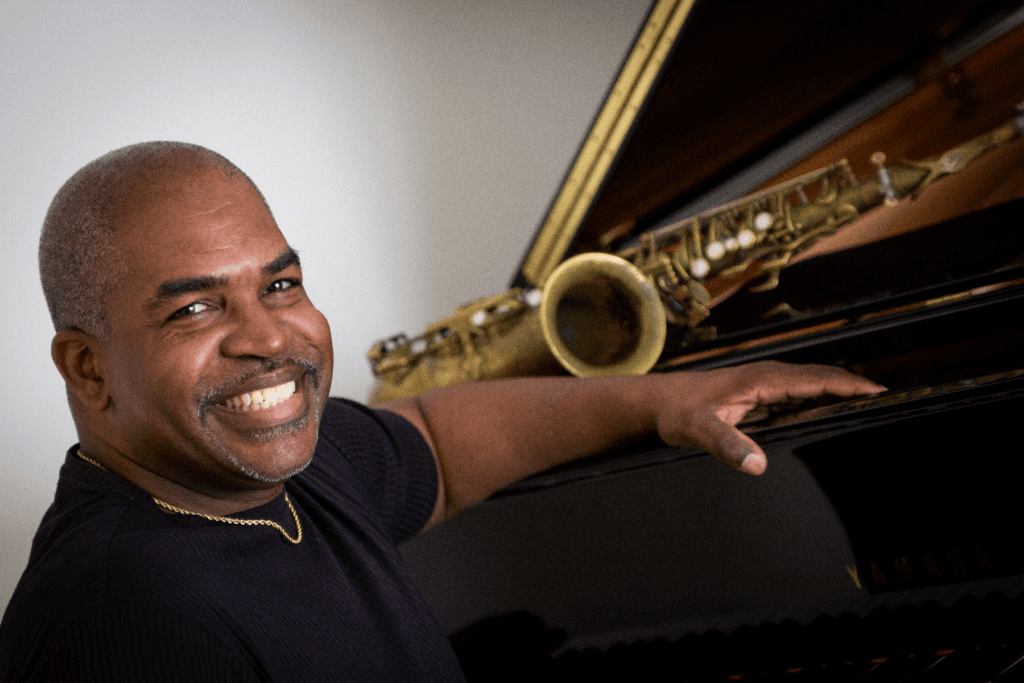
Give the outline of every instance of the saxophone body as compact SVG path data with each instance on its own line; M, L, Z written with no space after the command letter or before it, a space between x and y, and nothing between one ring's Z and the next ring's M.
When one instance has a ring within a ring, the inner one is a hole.
M710 315L709 283L766 292L778 284L781 272L794 257L858 219L866 210L912 198L939 179L955 173L988 152L1024 134L1024 108L1016 118L994 130L922 162L900 161L888 167L881 152L871 156L877 170L874 176L858 182L845 160L642 235L636 242L610 252L586 252L560 263L539 289L518 289L466 304L413 339L400 334L376 343L367 354L379 383L369 401L376 403L460 382L547 374L644 374L654 366L661 354L668 326L685 330L693 341L709 337L699 326Z

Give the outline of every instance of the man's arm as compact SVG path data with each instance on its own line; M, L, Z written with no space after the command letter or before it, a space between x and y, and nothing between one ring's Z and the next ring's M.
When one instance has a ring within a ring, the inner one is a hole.
M764 451L734 426L753 408L793 398L810 398L825 394L852 396L876 393L885 387L839 369L825 366L762 362L738 367L698 372L681 372L622 377L568 378L529 378L461 384L434 390L414 398L399 399L380 406L405 416L423 433L434 453L441 483L437 505L428 526L441 522L518 479L565 462L605 452L655 434L670 445L699 447L740 470L759 475L767 465Z

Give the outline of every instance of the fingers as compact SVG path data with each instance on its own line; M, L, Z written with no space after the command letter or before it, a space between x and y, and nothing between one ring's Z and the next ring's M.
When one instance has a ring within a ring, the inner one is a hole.
M667 405L671 416L659 421L663 438L670 443L687 443L698 446L738 470L752 474L761 474L767 467L767 457L757 444L734 426L752 409L758 406L794 399L814 398L825 394L846 397L878 393L887 389L872 381L838 368L820 365L794 365L772 361L712 371L695 376L696 383L685 401Z
M787 400L812 398L826 394L845 397L872 394L885 391L885 387L870 380L839 368L821 365L791 365L774 362L763 362L748 367L756 376L748 379L756 390L758 403L765 404Z

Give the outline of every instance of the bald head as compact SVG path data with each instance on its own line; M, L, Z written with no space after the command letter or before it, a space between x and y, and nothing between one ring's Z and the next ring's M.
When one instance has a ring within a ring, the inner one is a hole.
M128 266L122 257L116 239L118 225L147 189L159 184L195 176L211 168L218 169L228 177L241 177L255 187L244 173L223 156L197 145L177 142L146 142L114 150L83 167L61 187L51 204L43 224L39 253L41 281L55 330L78 329L98 337L107 332L107 318L104 306L105 297L127 273Z

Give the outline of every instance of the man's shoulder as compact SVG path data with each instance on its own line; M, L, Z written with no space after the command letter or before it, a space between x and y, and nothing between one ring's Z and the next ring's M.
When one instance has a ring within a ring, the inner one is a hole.
M178 533L148 494L111 473L92 469L87 465L70 461L62 469L54 501L44 516L34 538L28 562L13 596L8 612L15 611L22 602L32 610L51 608L67 618L73 618L74 613L123 600L135 586L143 586L136 592L147 601L157 600L173 591L175 583L163 581L159 574L166 568L185 561L187 553L173 539ZM160 590L149 590L151 585L158 585ZM173 606L173 598L165 602Z
M377 411L369 406L346 398L338 397L329 397L326 403L320 427L321 432L337 424L350 424L356 425L373 423Z
M26 651L38 657L101 624L106 629L133 623L137 638L146 638L169 629L183 635L226 643L232 642L231 628L218 618L216 604L218 587L209 585L226 560L211 549L215 543L204 539L205 520L168 519L147 495L124 495L124 488L115 483L107 495L60 491L38 530L29 560L0 625L0 651ZM0 673L5 665L6 652L0 659ZM120 638L133 636L127 631L116 634Z
M85 606L103 601L111 572L111 561L125 553L124 537L131 537L136 540L145 538L144 500L114 486L112 490L85 490L76 481L68 482L62 477L55 500L44 516L35 536L27 565L12 601L25 597L36 605L53 602L65 605L68 612L75 605Z
M344 491L385 525L389 539L403 541L419 532L432 514L436 502L439 483L435 461L425 438L411 422L391 411L370 407L343 399L331 399L324 413L316 455L310 467L297 478L307 475Z
M320 426L320 436L326 438L334 447L344 450L345 443L349 443L356 447L366 447L375 444L382 445L387 444L387 448L411 449L415 451L421 451L428 448L424 439L415 426L403 417L386 409L367 405L343 398L331 397L326 404Z

